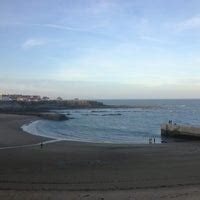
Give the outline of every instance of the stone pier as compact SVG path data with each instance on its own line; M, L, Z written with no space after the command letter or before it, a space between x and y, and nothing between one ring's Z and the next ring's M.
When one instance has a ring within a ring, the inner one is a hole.
M200 141L200 127L187 126L174 124L168 123L167 124L163 124L161 127L161 136L168 137L179 137L191 139L199 139Z

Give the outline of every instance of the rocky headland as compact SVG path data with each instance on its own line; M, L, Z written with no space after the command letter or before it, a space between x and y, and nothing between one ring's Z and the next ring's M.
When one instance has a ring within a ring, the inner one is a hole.
M53 100L49 101L29 101L31 102L25 101L0 101L0 113L6 114L10 114L27 115L35 116L50 120L54 120L58 121L67 120L71 118L63 114L56 112L56 110L75 109L100 109L113 108L117 109L121 108L124 109L133 108L150 109L154 109L159 108L161 107L153 106L140 106L134 105L136 106L118 105L106 105L101 102L89 100L66 100L60 101Z

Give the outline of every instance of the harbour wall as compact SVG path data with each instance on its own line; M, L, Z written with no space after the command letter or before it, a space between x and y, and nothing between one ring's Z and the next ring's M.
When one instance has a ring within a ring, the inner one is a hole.
M168 124L163 124L161 127L161 136L168 137L182 137L192 139L200 139L200 127L187 126L174 124L166 123Z

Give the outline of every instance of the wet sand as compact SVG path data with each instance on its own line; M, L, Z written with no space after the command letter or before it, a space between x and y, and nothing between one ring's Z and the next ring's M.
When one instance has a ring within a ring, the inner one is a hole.
M25 133L21 128L22 125L29 123L32 121L34 121L40 119L39 117L31 116L18 115L10 114L0 114L0 147L9 146L13 146L30 144L34 144L43 141L48 140L50 139L42 137L36 136L34 136L30 134Z
M96 144L76 142L58 142L44 145L43 150L39 146L18 148L14 149L0 150L0 199L17 199L21 200L38 199L82 199L86 200L119 199L180 199L200 199L200 142L191 142L164 144L146 145L114 145ZM45 140L45 138L33 136L23 132L19 128L23 123L36 119L28 116L0 115L0 128L4 130L0 132L0 143L4 146L8 145L31 144Z

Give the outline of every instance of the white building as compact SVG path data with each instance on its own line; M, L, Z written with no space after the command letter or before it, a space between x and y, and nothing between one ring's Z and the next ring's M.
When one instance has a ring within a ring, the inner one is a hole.
M40 101L41 99L41 97L40 96L32 95L34 96L29 95L25 95L11 94L12 95L8 94L2 94L0 98L1 101Z

